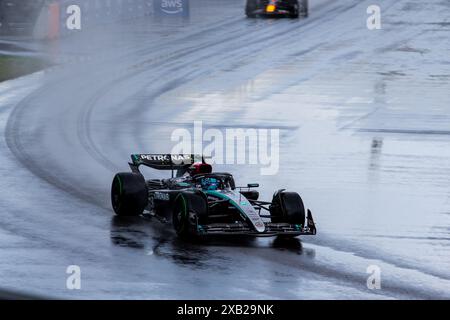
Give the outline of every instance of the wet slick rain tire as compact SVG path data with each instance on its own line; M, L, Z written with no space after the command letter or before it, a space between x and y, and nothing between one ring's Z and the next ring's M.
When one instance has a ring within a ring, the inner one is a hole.
M111 192L111 201L113 209L118 216L136 216L142 214L148 203L148 191L144 177L138 173L119 173L115 175L112 183Z
M256 0L247 0L246 5L245 13L248 18L254 18L256 17L255 13L254 13L257 8L257 5Z
M280 223L301 224L304 228L305 220L305 209L303 201L298 193L294 192L288 192L281 190L275 193L272 200L272 203L269 208L272 222L276 223Z
M204 194L200 192L182 192L175 197L173 209L172 223L175 231L180 238L194 238L197 234L197 229L198 221L202 221L207 217L208 209L208 203Z
M300 0L300 11L301 12L297 13L297 18L299 14L300 16L305 18L308 17L309 13L309 1L307 0Z

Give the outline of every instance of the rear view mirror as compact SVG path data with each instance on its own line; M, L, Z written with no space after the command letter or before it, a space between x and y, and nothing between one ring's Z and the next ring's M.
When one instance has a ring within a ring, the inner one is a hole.
M259 183L250 183L252 184L248 184L247 187L250 188L258 188L259 187Z

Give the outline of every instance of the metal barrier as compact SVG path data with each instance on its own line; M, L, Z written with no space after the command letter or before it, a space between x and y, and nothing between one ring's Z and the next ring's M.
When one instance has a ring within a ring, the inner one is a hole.
M80 29L87 29L96 26L112 23L119 21L130 20L151 15L153 12L153 0L53 0L51 1L47 0L41 11L36 23L34 31L35 38L42 39L53 39L67 35ZM75 19L80 19L79 28L70 28L69 23Z
M190 0L0 0L0 33L7 34L33 34L36 39L54 39L75 32L79 29L87 29L96 26L148 16L163 17L189 17ZM78 13L80 22L78 28L72 28L68 25Z
M0 34L5 35L30 35L32 32L37 18L44 4L44 0L0 0Z
M60 12L62 18L61 27L64 27L65 23L65 19L67 16L67 8L74 5L80 7L82 15L83 25L87 27L123 20L127 20L147 16L152 13L152 4L153 0L59 0Z

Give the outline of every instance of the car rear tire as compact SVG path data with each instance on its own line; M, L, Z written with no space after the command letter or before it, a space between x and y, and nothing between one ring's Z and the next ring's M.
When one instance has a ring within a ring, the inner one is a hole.
M174 229L179 237L184 238L193 238L197 233L197 225L205 220L208 213L208 203L205 195L201 192L183 192L178 194L174 201L172 221Z
M309 13L309 1L307 0L301 0L300 2L299 11L298 15L305 18L308 17Z
M290 17L288 18L294 19L298 19L299 17L299 13L300 12L296 11L288 16Z
M246 5L245 13L248 18L254 18L257 16L253 13L256 11L257 7L257 5L256 0L247 0Z
M111 200L112 206L116 214L120 216L136 216L142 214L148 203L148 192L144 177L138 173L119 173L115 175L112 183L111 192Z
M292 11L289 13L288 17L292 19L296 19L299 18L299 6L300 8L299 1L297 0L291 0Z
M280 190L275 193L273 197L272 202L269 208L272 222L277 223L281 223L300 224L304 228L305 220L305 208L302 200L299 194L294 192L287 192Z

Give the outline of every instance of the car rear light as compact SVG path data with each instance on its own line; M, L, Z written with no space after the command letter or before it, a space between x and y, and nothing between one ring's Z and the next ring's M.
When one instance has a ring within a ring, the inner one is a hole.
M276 7L276 6L272 4L268 4L270 5L267 5L266 10L266 12L270 13L275 11Z

